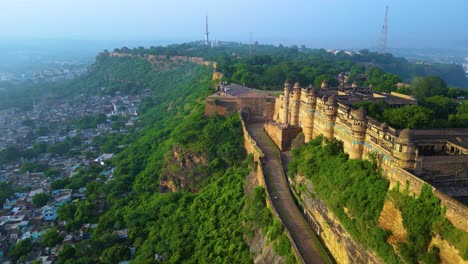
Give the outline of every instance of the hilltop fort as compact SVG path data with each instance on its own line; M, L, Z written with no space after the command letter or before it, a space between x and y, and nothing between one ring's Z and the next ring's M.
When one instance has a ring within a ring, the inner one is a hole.
M457 227L468 231L468 217L466 207L453 198L463 201L468 194L468 177L467 173L468 155L468 129L395 129L368 116L363 108L353 109L351 105L356 102L365 101L382 101L393 108L417 104L416 100L409 96L396 93L375 92L371 87L359 87L355 84L349 87L342 86L334 88L329 87L327 82L323 82L320 88L309 87L305 88L298 83L292 84L286 81L283 94L267 91L262 91L236 84L220 84L215 93L206 100L205 114L209 116L215 113L225 115L232 112L239 111L245 120L265 122L264 129L281 151L290 150L292 142L299 134L303 133L303 141L307 142L320 135L342 141L344 149L351 159L364 159L372 155L376 156L383 171L390 180L390 187L400 184L408 184L411 192L418 193L424 182L432 185L436 195L441 199L443 205L447 206L447 216Z

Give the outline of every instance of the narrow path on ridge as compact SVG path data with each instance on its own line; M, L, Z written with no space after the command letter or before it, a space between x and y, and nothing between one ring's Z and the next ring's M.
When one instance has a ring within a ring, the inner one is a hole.
M252 136L264 153L267 159L265 170L265 180L269 182L271 196L278 198L272 200L274 206L280 217L285 224L303 257L307 263L327 263L329 259L323 261L319 249L320 245L317 246L318 240L296 205L290 192L281 162L279 150L263 129L263 123L247 123L247 127Z

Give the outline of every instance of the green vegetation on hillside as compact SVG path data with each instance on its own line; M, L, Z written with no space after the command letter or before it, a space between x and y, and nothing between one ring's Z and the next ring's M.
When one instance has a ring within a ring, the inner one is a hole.
M337 57L350 57L354 62L367 67L377 67L386 72L398 75L403 81L408 82L412 81L415 77L437 76L441 78L450 85L459 87L468 88L468 81L465 76L465 74L461 65L436 63L419 63L409 62L404 58L395 57L390 53L383 54L361 50L359 55L349 56L343 53L337 55Z
M285 257L286 263L297 263L296 259L291 247L291 244L286 234L282 223L275 218L270 208L267 207L266 202L267 199L265 189L257 185L247 199L246 202L245 222L250 224L250 230L261 230L262 234L267 238L267 243L274 242L273 247L274 251L279 255Z
M217 58L218 64L218 68L224 75L225 81L231 82L242 83L249 86L261 89L282 89L285 80L297 81L306 86L311 84L319 88L325 79L331 87L339 87L339 82L336 78L340 72L349 72L348 86L355 82L359 85L367 86L372 85L376 91L381 91L388 92L397 90L396 84L401 82L398 76L390 73L385 73L381 70L375 67L366 68L356 64L352 61L335 57L327 53L318 52L302 53L298 52L289 54L284 54L278 51L269 55L258 55L237 59L226 56L221 56Z
M365 246L371 248L387 263L397 263L398 259L390 245L386 242L387 232L378 226L379 218L384 202L389 183L380 173L375 163L364 160L350 160L343 151L342 142L318 137L304 146L291 150L292 155L288 173L290 178L300 174L311 180L315 194L324 201L350 234L359 242Z
M381 69L387 73L386 82L381 82L382 91L391 87L390 83L396 77L408 83L415 78L435 75L445 80L448 85L467 88L468 83L461 65L434 63L412 63L403 58L396 57L388 53L384 54L362 50L357 53L350 55L342 51L335 54L327 52L323 49L310 49L303 46L299 47L295 45L289 47L257 44L252 46L252 56L250 56L250 46L233 43L229 45L209 48L198 43L173 44L166 47L153 47L146 49L141 47L132 49L124 47L113 51L138 55L150 54L154 55L179 56L196 56L218 62L218 69L230 80L248 85L252 87L261 88L266 84L271 83L270 88L280 88L286 77L293 81L299 81L305 85L314 84L315 77L322 75L333 75L339 65L345 66L345 71L353 72L352 65L356 74L351 74L350 83L354 81L361 82L359 75L365 72L365 67ZM301 72L289 70L297 63L303 63L310 66ZM265 78L265 74L273 78L271 79ZM304 80L304 76L314 77ZM320 59L322 64L316 64Z
M434 247L428 248L433 236L438 235L443 239L447 240L459 250L462 256L466 261L468 258L468 233L456 228L444 217L445 209L440 205L440 201L433 193L431 189L428 185L423 185L420 193L417 197L409 195L407 189L403 190L393 189L390 192L390 196L402 213L403 224L407 232L406 240L411 243L399 243L398 246L399 251L404 260L411 264L422 260L425 263L440 263L440 259L438 255L438 249Z
M369 247L381 257L385 263L397 263L401 262L414 263L421 261L425 263L436 263L440 261L437 248L428 248L431 238L437 234L448 241L459 249L463 257L467 259L468 255L467 244L468 233L455 228L444 216L445 210L440 204L440 200L434 196L430 187L424 184L418 197L410 196L408 190L391 190L387 197L388 181L382 176L374 162L363 160L350 160L343 151L341 142L318 137L305 145L292 150L292 157L289 167L289 178L299 174L304 176L312 182L314 195L323 200L351 235L364 246ZM407 243L399 243L397 254L387 242L388 232L379 227L379 219L386 197L390 198L402 212L403 224L407 232Z
M120 145L126 145L123 149L112 149L120 153L111 161L115 169L112 179L104 185L98 171L90 170L86 171L80 170L72 178L56 181L52 184L56 188L63 187L75 189L86 184L88 199L60 207L59 220L67 220L69 230L76 230L84 223L98 223L89 240L85 240L73 248L65 248L59 254L58 263L114 263L119 260L130 259L128 253L131 246L136 246L135 261L139 263L155 263L155 254L161 255L166 263L242 263L251 262L251 254L243 239L246 230L244 226L244 181L250 170L248 164L244 162L246 152L243 148L241 123L239 116L235 115L226 118L218 116L207 118L203 116L204 99L212 90L210 69L192 64L156 66L137 58L99 58L91 77L94 82L103 85L103 90L109 92L119 91L130 92L148 89L154 93L153 98L145 100L140 117L143 128L124 137L110 134L95 139L101 144L101 152ZM196 169L197 173L185 175L186 179L196 185L197 192L184 191L169 193L159 193L159 181L163 175L171 175L184 166L167 158L174 155L174 146L186 153L201 157ZM118 238L113 231L128 229L127 238ZM104 214L98 214L98 203L106 205ZM135 65L141 65L137 75L133 75Z

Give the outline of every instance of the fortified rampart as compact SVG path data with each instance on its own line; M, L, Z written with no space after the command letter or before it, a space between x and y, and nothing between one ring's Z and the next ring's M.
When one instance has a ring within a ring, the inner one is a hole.
M298 133L302 132L306 142L321 134L342 141L346 153L353 159L362 159L371 156L377 157L381 167L390 180L391 189L399 184L402 189L408 184L410 192L418 194L424 183L434 186L436 182L443 182L444 186L454 182L467 182L468 138L468 129L398 130L368 117L363 109L352 109L351 104L360 100L383 100L393 108L416 103L412 99L388 94L371 93L362 91L365 96L324 89L302 88L297 82L293 87L287 81L283 95L275 97L272 92L261 91L234 84L226 86L219 85L215 94L206 99L205 116L217 113L224 115L235 112L240 112L245 120L266 120L265 129L276 145L282 150L287 150ZM438 190L436 184L435 193L447 209L446 216L454 225L463 230L468 231L468 213L465 205ZM451 196L455 193L448 192Z
M414 194L419 195L421 188L424 184L431 186L435 196L439 198L442 206L446 207L446 211L445 216L453 225L460 229L468 232L468 211L465 205L461 203L453 198L439 191L428 183L409 172L405 170L398 168L393 169L384 171L384 173L390 181L390 185L389 188L394 188L399 187L400 190L403 190L404 188L408 188L409 192Z
M241 118L244 140L244 146L248 154L252 154L257 165L256 174L257 180L264 189L265 189L267 198L267 204L271 209L276 218L281 222L285 229L285 232L289 239L294 250L295 256L303 262L301 263L306 263L302 256L297 246L296 241L292 237L290 231L289 231L279 215L274 205L273 200L271 193L271 188L265 178L264 160L265 156L263 152L252 137L246 126L244 118Z

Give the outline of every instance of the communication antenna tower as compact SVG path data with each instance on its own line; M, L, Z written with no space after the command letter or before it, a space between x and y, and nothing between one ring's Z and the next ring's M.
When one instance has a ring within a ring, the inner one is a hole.
M208 16L206 16L206 26L205 41L205 45L208 46L209 46L209 38L208 23Z
M385 16L384 19L384 23L382 27L381 39L380 40L379 51L383 53L386 51L387 45L387 35L388 17L388 6L386 6Z

